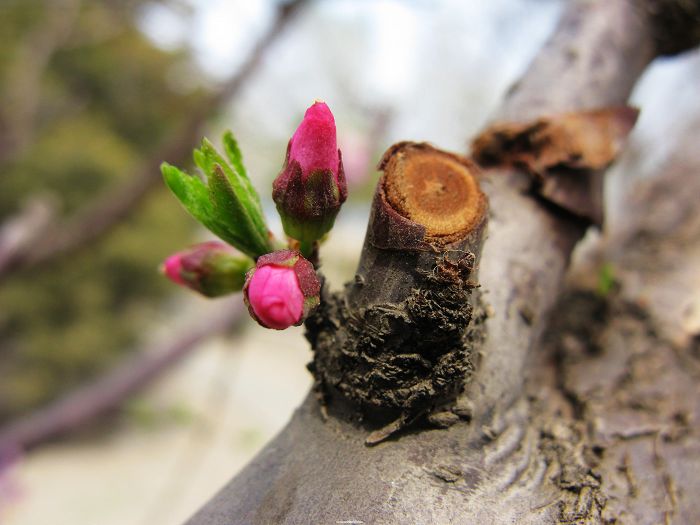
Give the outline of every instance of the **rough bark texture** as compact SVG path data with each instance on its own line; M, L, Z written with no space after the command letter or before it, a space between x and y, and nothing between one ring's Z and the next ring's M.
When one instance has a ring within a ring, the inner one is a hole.
M339 416L344 413L353 420L388 425L371 433L366 442L375 444L422 416L435 419L451 405L470 377L475 365L475 349L481 342L483 311L473 290L476 286L476 266L485 234L488 202L478 186L479 169L468 160L436 149L426 144L404 142L391 147L380 164L383 175L377 187L364 248L354 282L347 284L344 292L324 297L323 305L307 323L307 335L315 354L311 365L322 400L332 406L336 397L357 407L333 413ZM451 419L456 422L460 417L452 413Z
M599 452L590 464L608 501L602 511L603 518L624 523L697 523L700 517L694 494L700 493L700 351L700 274L700 216L697 212L697 197L700 191L700 159L694 139L700 129L700 114L689 126L679 125L673 136L666 137L677 145L656 176L633 183L622 200L625 220L607 233L593 255L572 268L571 287L558 303L560 315L549 331L530 389L547 413L559 413L578 434L579 443ZM608 294L595 293L595 279L602 265L612 266L616 285Z
M534 353L561 288L571 251L585 229L567 212L547 204L531 193L531 180L524 174L509 170L488 172L484 186L490 201L489 237L482 253L479 276L490 315L485 324L487 337L479 351L480 360L453 412L463 417L446 429L421 428L370 448L363 445L367 430L353 422L333 414L324 422L315 396L309 396L280 435L188 523L197 525L243 523L333 523L351 519L367 523L598 523L605 522L656 523L675 518L678 523L698 522L698 511L691 507L694 492L685 492L683 483L697 493L694 460L683 461L697 449L696 441L687 441L689 421L698 415L692 398L686 400L678 417L665 418L676 399L654 380L654 372L673 364L674 351L658 349L639 323L640 311L623 304L602 306L598 299L567 310L578 324L571 328L554 327L549 336L554 342L554 360L546 352ZM499 117L527 121L547 113L589 109L624 103L641 72L657 52L656 30L644 4L609 0L597 2L572 2L557 30L505 102ZM646 403L663 403L648 412L657 418L652 426L630 427L644 419L625 420L637 397L634 382L650 387L641 396ZM588 336L609 331L618 339L602 362L588 356L600 355ZM574 330L580 345L561 350L561 334ZM693 384L690 380L666 388L689 397ZM618 314L620 325L604 325L611 311ZM526 376L534 378L525 390ZM589 321L581 327L580 315Z

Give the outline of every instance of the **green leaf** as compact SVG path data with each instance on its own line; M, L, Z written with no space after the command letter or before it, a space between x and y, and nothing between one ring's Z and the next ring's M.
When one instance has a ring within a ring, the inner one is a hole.
M264 217L262 207L260 196L252 184L243 163L243 157L237 142L232 132L227 130L223 137L224 148L227 156L233 166L234 171L238 173L247 192L250 196L252 202L255 206L257 213L260 217Z
M224 148L227 156L234 169L243 177L249 181L249 178L243 163L243 157L237 142L232 132L229 130L225 132L223 138Z
M211 143L207 138L203 139L201 150L205 157L205 162L210 168L217 164L221 167L233 190L237 198L241 201L259 234L264 237L268 237L268 229L263 214L259 196L246 175L244 168L242 173L236 168L236 164L231 165L219 154ZM242 165L242 159L239 151L238 156L238 164ZM234 147L234 156L237 149L237 144Z
M242 182L257 208L261 216L262 214L262 207L259 195L253 186L248 176L244 165L241 151L235 138L231 131L226 131L223 137L224 148L227 156L232 165L234 170L240 177Z
M252 219L244 205L237 197L222 167L218 164L214 164L209 180L209 195L218 219L229 225L242 240L241 242L245 243L245 247L237 245L244 253L253 254L253 257L272 251L267 235L263 235L255 226Z
M208 221L212 214L212 205L209 199L207 187L200 179L187 174L175 167L165 162L161 164L161 171L167 185L191 215L201 222Z
M604 297L613 291L617 283L615 275L615 268L611 263L607 262L600 267L598 278L598 294Z
M213 202L211 196L211 190L198 178L190 175L167 163L162 163L161 168L166 184L181 202L184 207L191 215L208 229L225 241L254 258L266 252L257 239L250 240L249 232L232 226L231 216L224 213Z
M204 137L201 147L193 151L194 162L206 177L206 183L196 177L191 176L166 163L161 166L166 183L192 216L217 235L253 258L273 251L273 245L263 213L260 198L248 177L242 159L242 154L231 132L227 132L224 137L224 146L229 162L220 155L209 140Z

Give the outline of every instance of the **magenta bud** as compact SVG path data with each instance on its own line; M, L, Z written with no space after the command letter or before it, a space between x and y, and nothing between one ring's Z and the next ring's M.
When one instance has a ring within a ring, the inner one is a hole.
M347 186L340 151L337 146L336 128L334 118L328 106L322 102L315 102L306 112L304 118L289 142L284 167L273 183L273 199L281 216L286 235L307 244L319 239L332 228L336 216L342 204L347 199Z
M254 265L253 261L247 257L243 256L230 246L217 240L198 244L168 257L162 265L161 270L169 279L178 284L187 287L208 297L216 297L241 290L244 284L246 272Z
M261 326L278 330L282 330L294 325L300 325L308 315L320 303L320 282L312 264L297 251L281 250L259 257L255 268L248 272L244 289L244 299L251 315Z
M172 281L179 285L188 286L181 275L183 271L183 266L182 261L184 252L178 252L168 257L163 263L161 269L162 273Z

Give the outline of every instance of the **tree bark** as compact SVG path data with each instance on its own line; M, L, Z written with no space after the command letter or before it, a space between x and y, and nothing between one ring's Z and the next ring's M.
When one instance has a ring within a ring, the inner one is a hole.
M244 523L334 523L352 520L369 523L597 523L620 516L636 502L621 494L615 506L605 507L612 490L609 465L599 471L604 446L588 437L579 407L556 373L562 358L553 363L531 351L538 346L559 293L572 249L585 231L586 224L535 195L531 178L515 170L488 171L483 186L490 202L489 236L482 253L478 274L489 314L485 324L486 341L474 350L481 357L462 394L449 408L459 419L446 429L415 428L370 448L363 444L368 434L363 422L347 416L357 408L333 412L324 420L316 396L310 394L285 429L240 473L188 522L193 525ZM510 120L529 120L545 114L623 104L647 64L659 53L653 17L648 16L648 4L619 1L571 2L557 29L515 88L509 93L498 116ZM672 487L664 492L674 505L681 507L691 522L699 518L687 503L692 497ZM358 273L361 279L381 259L372 257L371 235ZM386 283L372 302L385 303L400 285ZM410 269L386 277L392 281L410 275L418 262L407 259ZM654 522L654 515L642 514L639 522ZM527 374L536 380L524 390ZM691 449L673 456L678 462ZM683 480L692 475L686 466Z
M345 416L371 426L382 425L367 437L367 444L376 444L420 418L448 417L456 422L458 415L449 416L441 406L452 402L472 373L477 356L474 351L482 333L483 310L475 293L476 267L485 235L487 219L487 201L479 186L480 172L475 164L462 157L437 150L428 144L403 142L389 148L378 168L384 173L377 187L365 243L354 282L347 284L344 293L324 296L322 307L305 323L315 356L310 368L316 377L318 393L332 409L340 405Z
M700 158L693 138L700 127L700 115L688 125L679 124L673 135L665 137L676 145L655 176L635 181L620 203L622 219L607 232L592 256L571 268L571 286L558 303L559 317L550 329L530 387L531 396L538 398L541 410L550 417L558 412L568 415L564 419L581 444L598 451L590 461L606 499L602 518L627 523L697 523L700 515L693 495L700 492L700 381L700 275L700 223L695 196L700 192ZM599 276L604 264L617 282L608 294L593 291L597 283L589 276Z

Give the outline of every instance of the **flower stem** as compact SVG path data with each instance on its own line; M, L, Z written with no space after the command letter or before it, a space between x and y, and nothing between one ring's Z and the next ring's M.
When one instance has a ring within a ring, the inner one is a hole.
M318 266L318 257L319 245L318 241L299 241L299 249L300 253L316 267Z

